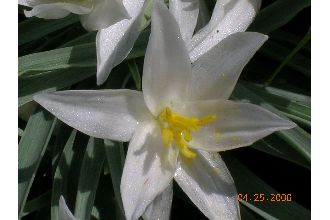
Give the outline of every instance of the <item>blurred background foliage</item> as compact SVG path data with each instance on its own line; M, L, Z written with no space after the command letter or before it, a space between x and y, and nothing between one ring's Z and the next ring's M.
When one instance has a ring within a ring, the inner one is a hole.
M79 219L124 219L119 188L127 143L118 143L89 137L69 127L35 104L32 100L33 94L66 89L111 89L126 88L140 90L144 55L150 32L150 10L145 13L143 30L128 57L112 71L107 81L101 86L96 86L96 74L95 32L86 32L81 26L77 16L71 15L65 18L56 20L46 20L35 18L26 19L23 13L24 7L19 6L18 43L19 64L18 71L18 115L19 119L18 128L18 164L19 170L18 199L19 219L58 219L57 213L59 196L64 195L71 210ZM311 109L310 92L311 84L310 0L263 0L261 9L249 30L269 34L269 39L252 59L243 71L238 84L231 98L260 105L284 117L288 117L298 124L297 128L287 131L277 132L248 147L221 153L235 181L238 193L249 195L279 193L292 195L293 202L264 202L244 201L240 202L242 219L310 219L311 195L310 153ZM174 194L171 219L206 219L192 203L176 184L174 187ZM203 27L209 19L216 0L200 0L201 6L198 27Z

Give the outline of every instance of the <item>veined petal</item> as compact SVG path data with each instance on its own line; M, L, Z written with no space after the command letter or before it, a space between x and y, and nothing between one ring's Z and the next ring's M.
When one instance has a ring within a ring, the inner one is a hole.
M162 145L162 141L160 135L160 129L154 121L146 122L138 126L130 142L125 162L121 184L121 192L126 218L129 220L136 220L144 213L146 209L154 200L154 199L164 191L170 183L173 177L176 167L176 162L178 154L178 149L171 147L166 148Z
M188 143L190 147L203 150L212 151L222 151L236 148L250 145L256 141L278 130L289 129L297 126L292 122L282 118L267 110L256 105L245 103L240 103L227 100L214 100L210 101L198 101L185 104L185 114L192 116L199 117L216 114L216 120L199 129L200 130L192 134L192 141Z
M180 28L181 34L183 39L186 43L187 44L189 43L193 35L197 21L199 10L199 0L170 0L169 5L170 12L173 14L177 21Z
M114 24L124 19L126 19L130 18L130 17L123 4L122 0L95 0L94 7L93 5L93 9L90 14L83 15L80 17L82 25L83 25L85 29L90 30L98 30L106 28L109 26Z
M155 198L153 202L148 206L143 216L144 220L166 220L170 219L171 210L173 194L173 186L172 181L169 186L159 195Z
M237 198L237 194L233 180L224 162L217 153L210 153L201 151L197 151L197 157L191 161L186 161L179 157L178 167L174 179L196 206L202 211L204 215L210 219L224 219L229 220L236 219L240 219L240 215L239 206Z
M203 28L199 32L194 35L190 45L188 47L189 52L192 63L200 56L206 52L218 43L223 39L229 35L237 32L241 32L245 31L252 21L260 7L261 1L259 0L218 0L215 6L210 22Z
M95 91L91 90L81 91L63 91L46 94L37 95L33 99L61 120L69 125L86 134L94 137L110 139L120 141L129 141L137 124L147 118L151 115L145 105L141 92L130 90L101 90Z
M35 16L40 18L49 19L57 19L62 18L72 13L81 15L82 14L86 14L91 12L92 8L90 8L79 5L68 3L58 2L60 3L56 3L42 4L34 6L30 11L25 10L24 12L26 17L30 17Z
M155 1L152 15L151 32L144 62L144 66L142 82L143 92L146 103L151 112L155 115L158 115L165 106L170 106L172 102L179 102L186 99L191 77L191 66L187 50L181 36L178 24L173 16L161 1Z
M267 39L267 36L259 33L251 32L239 32L241 33L236 33L229 36L223 40L217 45L198 58L193 64L192 71L193 72L192 79L192 85L191 89L190 100L221 99L228 99L234 88L242 70L255 53Z
M138 36L139 32L140 19L143 14L143 7L145 0L123 0L123 4L127 11L131 19L127 20L127 19L120 21L113 25L99 31L98 32L96 37L97 59L97 84L99 85L105 82L110 73L113 68L124 60L127 56L131 50Z
M65 200L63 196L61 196L59 200L59 220L77 220L73 215L67 206Z

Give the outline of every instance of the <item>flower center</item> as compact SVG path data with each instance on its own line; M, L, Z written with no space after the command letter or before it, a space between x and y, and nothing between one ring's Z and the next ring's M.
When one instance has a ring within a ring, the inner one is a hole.
M196 152L189 148L188 144L192 139L192 132L195 132L199 130L199 127L207 125L207 124L216 120L216 115L207 115L201 118L191 117L185 116L174 112L168 107L167 107L159 114L158 119L161 125L161 129L162 139L164 146L168 146L174 141L179 149L182 155L189 159L194 159L196 156Z

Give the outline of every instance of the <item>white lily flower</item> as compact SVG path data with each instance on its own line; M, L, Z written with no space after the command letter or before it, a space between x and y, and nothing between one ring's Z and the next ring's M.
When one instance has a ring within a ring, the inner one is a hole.
M199 0L170 0L169 9L178 22L183 38L186 43L192 63L195 62L200 57L218 45L225 38L235 33L244 32L252 22L261 5L261 0L218 0L215 6L209 23L195 34L193 35L197 21L199 10ZM246 41L258 38L261 47L265 39L260 39L259 33L251 33L247 36L243 33L236 35L242 38L249 38L244 40ZM248 45L252 43L249 42L244 42ZM235 42L239 42L236 38ZM255 46L255 43L251 44Z
M97 84L99 85L105 82L113 67L121 63L127 56L131 50L139 34L139 28L146 0L19 0L19 4L22 5L32 7L32 11L25 11L26 17L36 16L40 18L53 19L62 18L72 13L80 15L81 22L85 29L90 30L99 30L96 37L97 69Z
M60 196L59 203L59 220L77 220L73 215L67 206L67 205L63 196Z
M123 0L19 0L19 4L31 7L33 9L29 11L25 10L25 15L28 17L36 16L36 17L48 19L55 19L62 18L72 13L80 15L81 22L85 29L90 30L98 30L103 29L116 23L124 19L131 18L123 4Z
M169 219L172 196L172 182L173 178L202 212L210 219L240 219L240 214L234 182L225 164L216 152L247 146L275 131L292 128L295 124L276 115L258 106L246 103L239 103L227 100L237 81L228 76L226 83L215 80L221 86L207 85L205 79L201 80L194 76L191 67L190 59L177 22L163 3L157 1L154 5L150 38L145 57L142 84L143 93L131 90L64 91L34 96L35 100L61 120L84 133L99 138L104 138L120 141L130 141L121 182L121 193L127 220L137 219L142 215L148 219ZM236 54L239 50L235 48L233 53L230 46L236 46L232 43L222 47L223 64L227 74L237 71L236 61L240 64L246 60L250 53ZM246 46L245 50L255 51L255 46ZM217 99L213 97L223 92L226 94ZM211 63L214 57L203 57ZM208 74L208 78L214 75Z

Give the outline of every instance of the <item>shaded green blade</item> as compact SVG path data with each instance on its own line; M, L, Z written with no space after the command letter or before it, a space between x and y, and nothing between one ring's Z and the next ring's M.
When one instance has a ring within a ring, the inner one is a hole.
M48 34L61 29L79 21L78 16L76 15L71 15L61 19L42 19L35 17L30 18L18 24L19 33L18 38L18 44L19 46L26 43L40 38Z
M78 190L76 198L75 211L75 216L79 219L90 219L91 214L94 203L95 198L99 180L105 158L105 156L103 140L90 137L84 157L82 163L79 180L78 186Z
M251 31L255 31L263 33L269 33L275 30L289 22L298 12L311 5L310 0L278 0L276 1L260 11L257 15L254 22L252 24L249 29Z
M46 111L45 112L40 106L30 118L25 129L22 137L19 144L18 155L18 174L19 178L18 185L18 216L20 217L22 213L28 194L36 173L40 162L43 156L46 149L54 127L56 121L52 115Z

